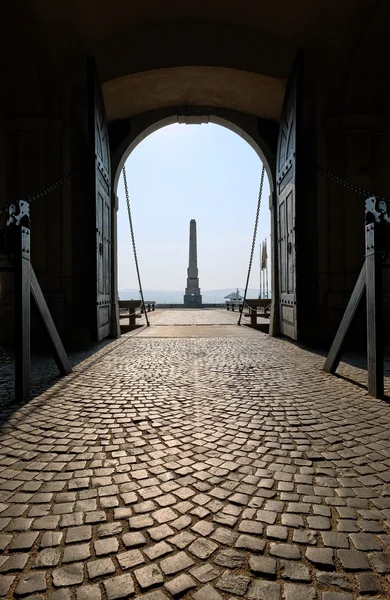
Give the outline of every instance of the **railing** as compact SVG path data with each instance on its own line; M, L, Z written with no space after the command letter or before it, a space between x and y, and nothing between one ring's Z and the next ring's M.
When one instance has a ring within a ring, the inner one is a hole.
M145 307L145 308L147 312L154 311L155 309L156 302L154 301L144 301ZM143 308L141 305L141 314L143 314Z
M226 301L226 307L229 312L230 309L233 313L234 312L236 308L239 312L242 312L243 308L243 304L242 300L238 300L234 301Z

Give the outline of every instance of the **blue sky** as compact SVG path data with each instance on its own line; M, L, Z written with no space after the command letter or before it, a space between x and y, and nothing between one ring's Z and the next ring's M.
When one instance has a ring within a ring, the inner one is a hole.
M188 260L189 221L193 218L197 221L199 281L202 290L243 287L245 283L252 238L262 164L258 156L245 140L224 127L215 124L183 125L176 124L162 128L146 137L130 154L126 166L135 234L143 287L151 289L172 290L184 290ZM118 187L119 204L118 219L118 261L119 289L138 288L130 237L122 175ZM252 288L259 288L259 243L267 237L270 256L270 243L269 183L265 177L255 257L250 284Z

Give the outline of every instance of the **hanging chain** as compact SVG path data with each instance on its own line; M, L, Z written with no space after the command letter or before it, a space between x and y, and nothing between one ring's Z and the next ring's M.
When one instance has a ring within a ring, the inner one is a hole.
M263 164L261 175L260 185L258 199L255 221L252 243L246 283L243 300L243 309L246 302L246 299L248 288L251 271L255 246L257 233L258 223L261 205L265 168ZM242 314L243 310L240 313L239 319L237 324L241 325Z
M375 196L375 198L379 200L383 200L387 202L390 202L387 198L381 196L350 183L338 176L337 176L318 165L317 166L317 170L331 180L354 192L358 194L366 197L366 198Z
M150 325L146 309L140 275L134 234L133 227L131 211L127 180L125 166L123 166L122 173L123 171L124 184L128 215L131 236L134 256L135 263L138 281L141 298L142 305L148 327Z
M139 307L135 309L134 312L129 312L125 314L123 314L123 318L127 318L134 315L139 314Z
M71 172L69 172L57 181L49 186L34 194L23 199L23 200L28 202L30 203L33 201L50 193L59 187L71 176Z
M18 202L22 201L30 203L33 201L50 193L62 185L71 175L71 171L61 178L54 183L50 185L36 193L20 200ZM8 211L10 205L5 205L0 208L0 215ZM15 203L10 203L13 204Z
M358 194L367 197L375 196L379 200L390 202L388 198L384 197L348 182L342 178L330 172L317 164L316 169L329 179ZM30 203L33 201L50 193L59 187L71 176L71 171L54 183L34 194L22 199L22 200ZM8 210L9 205L4 205L0 207L0 215Z

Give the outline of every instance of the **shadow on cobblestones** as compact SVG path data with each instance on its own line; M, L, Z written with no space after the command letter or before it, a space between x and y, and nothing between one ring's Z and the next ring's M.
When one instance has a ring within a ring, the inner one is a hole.
M54 384L65 385L68 379L60 376L53 357L47 353L33 353L31 369L31 399L50 389ZM15 402L14 391L14 358L10 349L0 346L0 430L6 420L5 414L11 414L22 405ZM367 390L367 363L366 354L359 352L348 352L343 355L336 377L356 386L365 391ZM94 357L97 361L107 352L115 350L119 345L128 341L131 336L124 334L120 340L107 339L95 344L84 350L69 352L68 355L73 368L87 361L83 368L88 369L94 363L88 360ZM308 348L304 344L285 339L292 346L325 360L328 353L324 350ZM390 378L390 348L386 348L384 371L386 378ZM231 321L235 320L235 316L229 315ZM385 400L390 401L390 396L385 396ZM174 319L168 319L168 323L177 318L175 314Z
M337 371L334 376L354 385L367 392L367 356L365 352L355 352L347 351L342 355L342 359ZM324 363L325 363L328 351L310 348L296 342L289 342L297 347L311 354L322 358ZM386 347L384 354L384 373L385 379L390 380L390 347ZM390 395L385 395L384 400L388 402L390 399Z
M122 344L127 342L131 336L132 331L129 335L123 335L119 340L107 339L91 345L86 349L67 353L73 369L73 373L67 377L60 376L57 366L51 354L44 352L33 352L31 359L31 389L30 400L39 396L55 385L57 391L67 385L70 378L76 376L84 370L89 368L106 354L112 351ZM0 346L0 431L12 414L24 405L15 401L14 386L14 357L11 349Z

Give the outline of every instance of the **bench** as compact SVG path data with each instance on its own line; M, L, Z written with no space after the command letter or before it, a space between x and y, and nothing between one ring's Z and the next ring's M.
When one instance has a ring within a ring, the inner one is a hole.
M271 299L267 299L263 298L264 299L246 299L246 305L251 309L249 314L251 321L251 325L257 325L257 317L260 313L265 317L270 315L271 303Z
M129 326L134 326L136 322L136 318L140 318L141 316L140 314L136 314L136 310L140 308L141 304L140 300L120 300L119 302L120 318L129 318Z
M226 301L226 307L228 311L230 310L234 312L236 310L234 309L238 309L240 311L242 311L243 306L242 301Z

